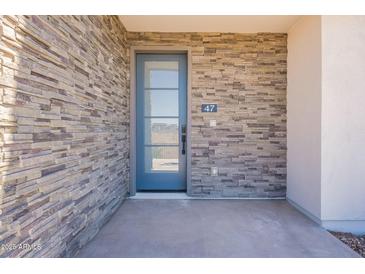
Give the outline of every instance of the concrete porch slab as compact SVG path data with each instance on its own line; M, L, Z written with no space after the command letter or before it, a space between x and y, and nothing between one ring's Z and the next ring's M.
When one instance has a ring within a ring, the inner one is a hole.
M154 200L127 200L115 214L112 218L101 230L96 237L79 252L78 257L359 257L356 253L325 230L309 219L285 201L274 200Z

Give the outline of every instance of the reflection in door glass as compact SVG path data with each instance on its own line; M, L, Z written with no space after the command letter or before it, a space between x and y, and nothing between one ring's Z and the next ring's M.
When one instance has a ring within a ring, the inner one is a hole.
M145 171L148 172L161 171L178 172L179 168L179 155L178 146L169 146L165 147L161 146L155 146L151 147L145 147Z
M178 88L178 61L145 61L145 77L144 81L145 85L145 88Z
M178 145L178 134L179 136L178 128L178 124L179 122L178 118L145 118L145 144L150 145L150 144L157 145L173 144Z
M178 95L178 90L145 90L145 98L144 115L147 116L179 116Z

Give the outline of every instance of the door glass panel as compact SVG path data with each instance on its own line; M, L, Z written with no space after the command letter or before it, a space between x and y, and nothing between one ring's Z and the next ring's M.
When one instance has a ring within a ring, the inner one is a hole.
M179 146L155 146L151 147L145 146L145 172L164 171L177 172L179 169Z
M145 88L178 88L178 61L145 61L145 77L144 81L145 85Z
M178 97L178 90L145 90L145 116L179 116Z
M149 145L150 144L156 145L157 144L161 145L168 144L173 144L178 145L178 134L179 122L178 118L145 118L145 144Z

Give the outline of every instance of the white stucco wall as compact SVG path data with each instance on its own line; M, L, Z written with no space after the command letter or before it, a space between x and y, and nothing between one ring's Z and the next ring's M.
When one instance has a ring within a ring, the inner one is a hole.
M288 32L288 179L288 186L287 197L295 206L321 224L325 228L338 231L347 231L357 233L365 233L365 16L312 16L303 18Z
M365 16L322 16L322 191L321 195L322 219L326 226L341 229L346 223L334 225L336 221L346 221L357 222L348 225L353 226L362 226L365 233Z
M288 77L287 100L287 115L288 119L287 124L287 143L288 147L287 154L287 198L305 211L314 218L320 219L321 215L321 99L321 16L305 16L298 21L288 32Z

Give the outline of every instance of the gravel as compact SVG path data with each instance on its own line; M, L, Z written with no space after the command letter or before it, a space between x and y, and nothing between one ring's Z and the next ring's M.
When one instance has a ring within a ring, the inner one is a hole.
M350 233L347 233L328 231L340 240L346 244L356 252L365 258L365 235L360 236L356 236Z

